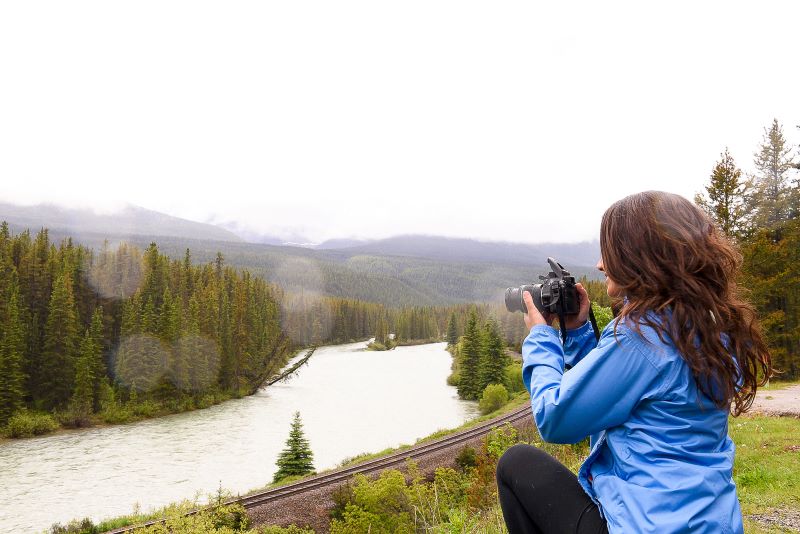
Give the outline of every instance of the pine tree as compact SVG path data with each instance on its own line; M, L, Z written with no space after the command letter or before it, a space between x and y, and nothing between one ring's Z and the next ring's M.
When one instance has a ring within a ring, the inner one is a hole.
M166 258L162 257L159 253L156 243L152 242L146 250L143 257L144 272L141 292L145 302L151 302L154 309L160 308L161 304L161 299L165 289L166 283L166 279L164 265ZM148 331L151 333L156 333L155 329Z
M449 345L454 345L458 342L457 325L455 311L450 316L448 323L447 330L447 341Z
M751 208L755 210L754 221L756 227L773 229L785 221L796 208L790 206L790 192L787 182L789 170L794 166L791 156L791 147L787 145L780 125L776 118L769 129L765 129L764 139L759 149L755 154L754 164L758 171L755 179L753 196L751 200Z
M4 307L0 302L0 357L0 426L6 424L11 416L23 406L24 388L23 358L25 342L24 337L24 326L20 317L19 288L16 277L12 277L11 286L6 292L8 296Z
M92 390L93 402L92 406L94 411L100 410L100 400L103 388L107 383L106 375L107 371L104 355L104 343L105 339L103 331L103 308L99 306L93 311L89 331L92 343L92 353L90 359L90 368L93 381Z
M710 182L705 186L705 195L698 194L695 198L695 202L709 215L726 235L733 238L738 238L743 235L745 229L746 209L745 203L746 185L742 177L742 171L736 167L735 163L727 148L721 155L721 159L715 165L710 178Z
M200 332L199 319L200 315L197 297L192 296L189 302L189 307L185 327L185 334L179 341L177 345L177 356L187 371L188 387L192 390L200 393L204 392L216 382L218 370L219 356L213 345L207 340L201 337Z
M377 321L375 336L375 342L386 346L388 342L388 329L386 319L381 315Z
M274 476L273 482L278 482L283 479L292 476L300 476L314 472L313 459L313 454L310 448L309 443L305 437L302 428L302 424L299 412L295 412L286 446L279 456L276 462L278 469Z
M87 330L80 345L78 356L75 365L75 385L70 402L70 411L76 425L81 426L86 424L93 410L95 377L93 371L99 350L92 336L91 330Z
M780 238L776 239L776 232L765 229L757 232L745 242L742 248L743 260L743 285L748 288L749 297L757 309L763 331L769 346L773 366L782 373L781 378L791 379L800 376L800 218L786 222L782 227Z
M74 365L78 349L79 329L70 276L65 272L57 277L50 300L45 328L41 376L41 397L47 409L63 406L70 398L74 380Z
M481 394L479 371L481 347L481 338L477 322L477 313L473 310L470 314L464 334L461 339L460 358L460 368L459 381L457 387L458 393L461 398L471 400L477 400Z
M490 384L503 384L505 379L505 369L508 363L508 358L506 354L505 345L500 335L497 323L493 319L484 325L483 340L483 344L481 354L481 363L479 371L479 378L480 384L479 388L481 392Z

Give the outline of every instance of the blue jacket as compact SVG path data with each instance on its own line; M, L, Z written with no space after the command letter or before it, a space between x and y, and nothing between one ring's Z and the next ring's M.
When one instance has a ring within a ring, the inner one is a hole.
M613 320L604 330L598 343L588 322L581 328L570 331L563 346L556 330L549 326L534 326L523 343L523 380L530 393L534 419L544 440L559 443L576 443L590 435L591 452L579 470L578 479L587 494L599 505L611 533L743 533L740 508L732 475L734 444L727 434L728 411L717 408L709 398L700 392L686 363L673 345L660 341L653 329L642 325L640 336L623 322L618 323L615 340Z

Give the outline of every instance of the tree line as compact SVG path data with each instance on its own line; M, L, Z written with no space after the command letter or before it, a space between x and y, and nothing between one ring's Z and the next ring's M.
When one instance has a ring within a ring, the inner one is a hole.
M728 149L724 150L714 166L702 193L696 195L695 202L706 211L722 231L737 244L743 257L741 285L746 289L748 300L756 306L779 378L797 378L800 374L800 179L798 154L785 138L781 124L776 118L769 127L765 128L763 138L754 154L752 173L745 173L738 166Z
M264 375L283 363L292 344L281 331L279 300L275 288L245 271L239 272L225 265L221 254L214 263L193 266L188 249L182 261L168 259L153 243L145 251L123 244L113 251L106 245L98 254L67 239L57 245L51 242L45 228L32 237L28 230L13 236L4 222L0 228L0 425L7 423L15 413L28 408L58 414L62 422L80 425L109 405L134 399L162 402L171 399L194 399L210 392L238 395L257 385Z

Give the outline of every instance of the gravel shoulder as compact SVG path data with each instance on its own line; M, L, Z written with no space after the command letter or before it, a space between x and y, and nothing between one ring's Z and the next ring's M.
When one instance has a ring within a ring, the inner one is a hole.
M752 406L752 412L766 415L781 416L800 417L800 385L794 385L784 389L770 390L759 390Z

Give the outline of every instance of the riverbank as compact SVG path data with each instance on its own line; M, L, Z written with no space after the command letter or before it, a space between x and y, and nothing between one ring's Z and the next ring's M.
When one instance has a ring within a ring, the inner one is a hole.
M185 395L179 398L163 399L146 398L142 399L135 397L125 402L118 401L111 392L111 398L106 398L103 410L87 416L79 425L75 425L69 412L44 413L40 412L20 412L21 416L14 418L4 427L0 427L0 445L15 440L83 431L94 428L102 428L133 423L193 411L206 409L227 401L247 397L268 386L269 377L265 377L259 386L250 390L242 390L235 392L210 391L202 395ZM301 354L315 347L305 347L294 350L281 364L279 368L283 369ZM353 342L338 344L345 345Z
M126 402L122 402L112 397L101 412L88 415L79 426L70 421L71 415L67 412L56 412L52 413L29 411L18 412L23 416L0 429L0 445L15 440L83 431L94 428L102 428L133 423L193 411L206 409L231 400L240 399L254 394L261 389L269 386L271 376L265 378L258 387L248 390L241 390L237 393L217 391L212 391L199 395L168 399L135 398ZM279 367L283 369L300 355L316 346L296 348ZM324 345L329 348L368 341L373 338L363 339ZM421 343L412 342L407 345L417 345ZM402 343L391 348L406 345Z
M367 350L372 351L383 351L392 350L398 347L423 345L444 342L444 339L433 338L425 339L404 340L396 341L392 338L386 344L375 341L370 342L367 346Z

